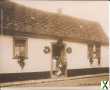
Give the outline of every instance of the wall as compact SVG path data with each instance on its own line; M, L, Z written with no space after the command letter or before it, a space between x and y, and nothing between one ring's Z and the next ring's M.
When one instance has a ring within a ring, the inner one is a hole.
M71 47L72 49L72 53L71 54L67 54L67 57L68 61L67 59L68 65L68 69L75 69L90 68L96 68L105 67L109 67L109 49L108 51L109 47L105 46L101 46L101 63L99 66L97 61L96 63L95 63L91 65L89 62L88 57L88 49L87 44L75 43L71 43L65 42L68 43L67 46L67 47Z
M28 59L24 62L26 62L26 64L23 70L22 71L16 59L13 59L13 38L9 36L0 36L0 73L14 73L29 72L33 72L46 71L50 71L51 69L51 53L45 54L43 51L43 50L45 46L49 46L51 49L51 43L54 42L55 42L55 40L41 39L29 38L28 41ZM72 69L89 68L94 67L96 66L91 66L87 57L87 45L85 44L77 43L65 42L66 46L67 47L65 48L70 47L72 48L72 52L71 54L67 54L67 61L68 65L67 67L68 69ZM108 47L103 47L105 46L101 47L101 65L97 67L107 67L108 65L108 52L107 54L108 50Z
M0 69L0 73L4 73L7 72L5 73L12 72L20 72L20 70L18 64L17 65L16 60L13 59L13 44L12 39L13 38L9 37L0 36L0 64L1 68Z
M13 38L9 36L0 36L0 73L13 73L28 72L46 71L50 71L51 67L50 64L51 66L51 53L47 54L44 53L43 50L45 46L50 46L53 41L49 40L45 40L37 39L29 38L28 41L28 59L24 62L26 62L26 64L23 70L22 71L16 59L13 59Z
M87 45L86 44L76 43L69 43L68 42L67 47L71 47L72 49L72 53L71 54L67 54L68 61L67 59L68 65L68 69L76 69L80 68L78 69L83 68L89 68L90 66L87 54ZM66 43L67 43L67 42L66 41Z
M101 67L109 67L109 46L102 46L101 49Z

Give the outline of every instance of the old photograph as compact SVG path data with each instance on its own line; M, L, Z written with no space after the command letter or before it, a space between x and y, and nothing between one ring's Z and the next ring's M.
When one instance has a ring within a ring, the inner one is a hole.
M71 87L75 87L82 88L82 86L86 88L86 87L90 90L88 87L95 86L96 90L100 90L101 86L101 82L107 85L107 83L109 80L109 36L108 31L109 33L108 26L108 1L49 1L27 0L1 0L0 3L0 87L23 87L21 88L28 87L48 87L46 88L53 87ZM102 90L108 90L108 88L104 86Z

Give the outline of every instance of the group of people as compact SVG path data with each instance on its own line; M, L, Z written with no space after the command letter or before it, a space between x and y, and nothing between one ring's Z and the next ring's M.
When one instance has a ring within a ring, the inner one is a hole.
M56 56L55 57L56 68L55 73L56 76L60 76L65 75L66 69L67 64L66 66L67 63L66 62L66 57L65 46L62 41L63 40L59 40L57 43L58 52Z

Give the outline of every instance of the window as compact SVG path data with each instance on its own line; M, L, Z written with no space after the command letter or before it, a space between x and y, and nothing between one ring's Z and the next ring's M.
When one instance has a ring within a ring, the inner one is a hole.
M27 40L23 38L14 38L14 58L18 59L19 58L21 57L26 58L27 56Z
M96 43L92 44L89 44L88 47L88 55L90 64L92 64L97 63L95 64L100 64L100 44Z

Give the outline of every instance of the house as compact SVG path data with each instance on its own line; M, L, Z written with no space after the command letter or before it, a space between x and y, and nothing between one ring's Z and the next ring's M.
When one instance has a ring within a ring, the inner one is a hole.
M56 13L52 13L34 9L23 6L10 1L5 0L0 2L0 82L4 82L20 80L38 79L57 78L64 77L68 77L80 75L87 75L91 74L108 73L109 71L109 60L108 55L109 57L108 51L109 45L108 38L104 32L100 24L96 22L81 19L60 14Z

